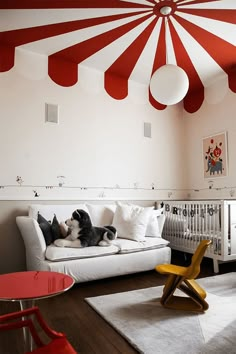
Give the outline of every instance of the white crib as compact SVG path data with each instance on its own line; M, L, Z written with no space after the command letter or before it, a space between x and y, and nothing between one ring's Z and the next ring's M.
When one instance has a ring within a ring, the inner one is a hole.
M222 262L236 260L236 200L195 200L187 201L167 200L162 203L164 203L164 211L166 218L162 236L170 242L170 246L172 249L190 253L194 253L195 250L200 240L207 239L211 239L212 243L206 253L206 257L213 258L214 272L219 273L219 263Z

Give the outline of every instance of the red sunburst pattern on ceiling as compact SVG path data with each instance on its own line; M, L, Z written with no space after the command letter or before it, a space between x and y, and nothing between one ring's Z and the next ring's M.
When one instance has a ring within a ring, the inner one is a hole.
M184 101L184 109L192 114L200 108L204 99L204 89L206 85L206 73L208 65L212 65L217 76L222 73L228 77L228 85L231 90L236 93L236 51L235 47L236 37L236 0L230 0L132 0L128 1L112 0L27 0L18 1L13 0L1 2L0 7L2 14L9 15L9 11L25 11L25 16L31 16L30 11L37 10L38 14L48 8L48 14L53 20L53 9L80 11L78 19L70 20L65 15L65 19L57 22L42 21L39 25L12 27L14 29L0 31L0 72L8 71L14 66L15 54L15 48L54 37L62 38L60 49L48 54L48 74L53 81L59 85L67 87L74 85L80 80L79 65L94 58L93 65L97 56L101 60L103 54L106 64L102 66L104 73L104 87L108 94L115 99L121 100L127 97L129 79L138 80L138 73L143 75L142 82L148 86L152 74L161 66L165 64L168 57L167 33L169 37L171 52L176 64L185 70L189 78L190 87ZM155 108L161 110L167 107L155 101L149 91L149 100ZM170 15L166 16L159 11L165 6L171 7ZM76 34L76 39L64 41L63 35Z

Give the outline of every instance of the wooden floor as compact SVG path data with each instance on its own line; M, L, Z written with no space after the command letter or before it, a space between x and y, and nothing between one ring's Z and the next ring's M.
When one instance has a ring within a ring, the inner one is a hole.
M138 289L161 285L164 284L165 277L153 271L87 283L77 284L65 294L36 302L48 323L56 330L65 332L68 338L76 350L81 354L132 354L137 352L132 346L96 313L84 300L84 298ZM5 333L0 333L0 354L23 354L23 350L22 335L21 331L13 331ZM201 272L199 277L214 276L212 260L204 259L202 263ZM0 314L6 313L17 310L19 305L16 303L0 302ZM172 257L172 263L183 265L189 265L189 257L183 257L183 253L175 252ZM236 262L226 263L220 265L220 274L236 271Z

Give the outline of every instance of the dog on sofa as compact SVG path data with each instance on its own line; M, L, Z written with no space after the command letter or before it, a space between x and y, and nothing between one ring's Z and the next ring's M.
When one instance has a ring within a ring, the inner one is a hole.
M68 236L62 239L58 239L54 241L54 244L59 247L68 247L79 248L93 246L109 246L112 240L116 238L117 234L116 230L113 226L97 227L92 226L92 223L89 214L85 211L81 209L77 209L72 213L72 217L65 222L69 229Z

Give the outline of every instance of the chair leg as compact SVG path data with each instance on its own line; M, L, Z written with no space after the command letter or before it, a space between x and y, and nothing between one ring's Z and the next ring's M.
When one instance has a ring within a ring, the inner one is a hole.
M207 310L209 306L207 302L204 300L206 296L206 292L193 280L184 280L185 284L182 283L184 278L171 274L168 278L163 290L163 294L160 301L163 306L167 308L183 310L203 312ZM176 289L177 288L184 292L189 297L183 296L179 296L173 295Z
M206 295L206 291L193 279L187 280L189 279L185 279L184 281L187 286L196 293L202 298L205 299L207 294Z
M189 296L190 296L195 303L199 306L199 310L202 311L206 311L209 307L208 303L204 300L206 298L206 294L205 290L200 287L200 286L194 279L188 280L185 279L184 283L187 285L181 284L180 289Z
M160 301L163 306L165 306L168 302L171 297L172 297L174 292L178 286L182 281L182 278L183 277L172 274L171 273L168 277L166 282L164 286L163 293L162 297Z

